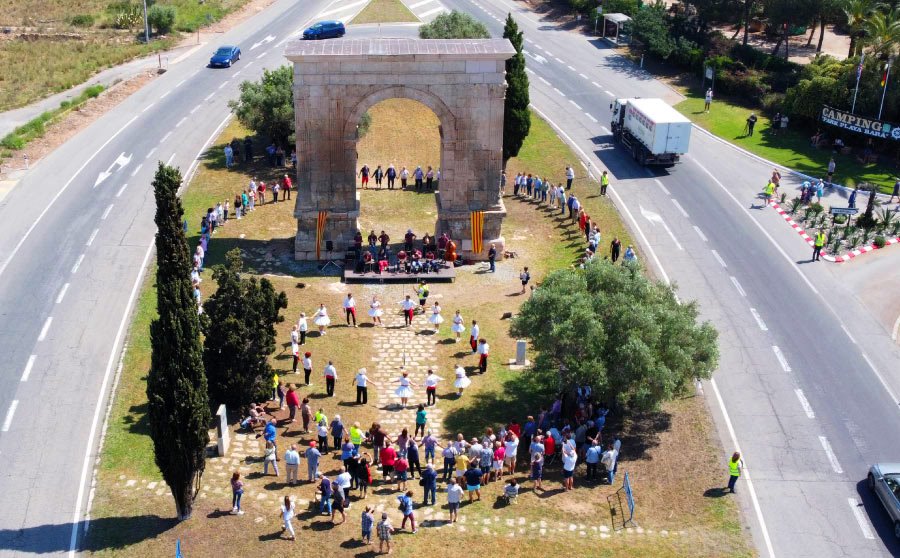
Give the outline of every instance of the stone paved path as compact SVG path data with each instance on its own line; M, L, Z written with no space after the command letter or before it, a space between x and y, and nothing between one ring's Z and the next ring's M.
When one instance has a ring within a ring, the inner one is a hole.
M432 368L435 374L445 379L437 385L439 394L452 387L452 370L438 368L435 346L441 334L431 334L433 325L426 318L430 313L416 315L411 327L404 327L404 319L401 314L388 311L382 318L385 325L374 333L372 363L367 368L368 374L378 385L375 390L379 421L394 439L406 426L412 436L415 430L415 417L417 404L426 402L424 379L428 369ZM404 365L409 374L409 378L419 387L412 387L414 393L406 409L400 409L400 399L394 394L399 384L393 381L402 376L401 369ZM438 404L427 408L428 419L427 426L436 436L440 436L443 411ZM446 322L441 325L444 335L448 334L449 326Z

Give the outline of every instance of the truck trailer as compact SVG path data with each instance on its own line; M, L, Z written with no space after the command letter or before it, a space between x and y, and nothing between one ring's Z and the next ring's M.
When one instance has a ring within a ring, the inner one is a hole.
M630 151L633 158L641 165L674 165L688 150L691 128L691 121L660 99L652 98L618 98L611 104L612 116L611 128L614 138Z

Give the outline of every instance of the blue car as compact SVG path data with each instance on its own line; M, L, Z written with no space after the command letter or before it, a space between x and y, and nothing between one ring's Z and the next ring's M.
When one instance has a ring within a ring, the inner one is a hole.
M239 46L221 46L218 49L210 59L209 66L212 67L229 67L240 59L241 53Z
M303 32L303 38L308 40L315 39L338 38L344 36L346 32L343 22L335 20L324 21L319 22L310 27Z

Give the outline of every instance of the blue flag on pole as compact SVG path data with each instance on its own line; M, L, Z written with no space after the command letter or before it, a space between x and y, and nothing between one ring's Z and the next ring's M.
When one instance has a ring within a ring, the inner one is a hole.
M180 539L177 539L176 546L176 557L174 558L183 558L180 545Z

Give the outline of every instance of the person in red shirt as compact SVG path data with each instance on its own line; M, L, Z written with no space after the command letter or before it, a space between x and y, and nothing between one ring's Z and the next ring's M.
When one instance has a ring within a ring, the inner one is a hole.
M548 434L544 438L543 442L545 449L545 456L549 458L555 454L555 447L556 443L552 435Z
M380 458L382 466L382 472L385 480L389 481L393 472L397 457L397 454L392 445L388 445L382 449L380 453Z
M394 470L396 474L397 488L400 491L406 491L407 476L409 468L409 464L406 458L401 456L395 460L394 466Z
M293 385L291 384L288 389L285 399L289 409L289 422L292 423L294 422L296 411L300 404L299 396L295 390Z
M282 196L282 201L291 199L292 182L289 176L285 174L281 184Z
M513 418L507 428L507 429L515 434L517 438L521 438L521 427L517 421Z

